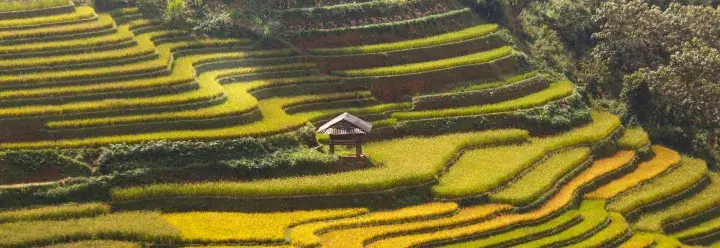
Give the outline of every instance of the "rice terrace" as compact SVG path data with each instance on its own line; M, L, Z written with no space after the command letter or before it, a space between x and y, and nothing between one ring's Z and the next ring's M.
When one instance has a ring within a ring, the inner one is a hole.
M214 247L277 248L342 247L720 247L720 1L708 0L0 0L0 247Z

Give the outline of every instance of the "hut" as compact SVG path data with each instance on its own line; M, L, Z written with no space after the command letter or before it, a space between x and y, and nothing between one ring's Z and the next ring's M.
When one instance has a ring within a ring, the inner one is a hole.
M333 154L335 150L334 145L340 145L355 146L356 150L356 157L360 159L363 155L362 150L362 144L366 139L372 128L372 124L357 117L345 112L318 128L317 133L329 134L330 138L330 153Z

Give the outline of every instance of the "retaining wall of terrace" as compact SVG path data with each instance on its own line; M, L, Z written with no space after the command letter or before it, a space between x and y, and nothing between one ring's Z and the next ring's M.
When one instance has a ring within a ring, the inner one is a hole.
M336 47L358 45L383 43L431 36L458 30L474 26L481 22L479 18L474 12L469 9L462 9L464 10L453 11L442 14L404 21L382 24L359 26L336 29L328 29L308 30L293 34L291 41L303 50L312 48L331 47Z
M502 47L508 43L498 34L489 34L489 35L472 39L456 42L419 48L377 53L366 53L347 55L338 55L318 56L318 66L326 73L337 70L358 69L376 67L381 67L435 60L466 55L483 51L487 51Z

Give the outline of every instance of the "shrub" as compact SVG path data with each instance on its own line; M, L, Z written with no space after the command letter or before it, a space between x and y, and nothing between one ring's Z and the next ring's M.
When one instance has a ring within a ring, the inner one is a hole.
M63 156L52 150L15 150L0 153L0 171L4 172L0 174L0 184L7 184L25 182L29 182L39 180L57 180L66 177L88 176L90 173L90 168L84 163Z

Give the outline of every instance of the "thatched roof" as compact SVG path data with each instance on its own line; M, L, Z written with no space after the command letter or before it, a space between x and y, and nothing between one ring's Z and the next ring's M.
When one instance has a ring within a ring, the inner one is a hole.
M337 135L354 134L369 134L372 128L372 124L346 112L336 117L319 128L318 128L317 132L327 134Z

